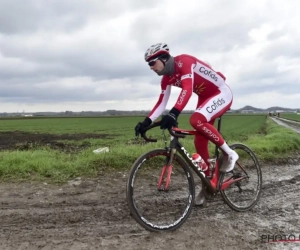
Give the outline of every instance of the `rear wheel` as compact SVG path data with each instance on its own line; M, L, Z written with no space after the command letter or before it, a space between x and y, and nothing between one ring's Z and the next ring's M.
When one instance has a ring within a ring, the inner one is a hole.
M262 182L262 176L261 169L259 165L258 161L254 153L250 148L245 145L241 144L234 144L229 146L239 154L239 158L234 167L233 171L224 174L220 173L220 183L224 189L220 191L223 198L229 207L236 211L246 211L251 209L255 206L259 199L261 194ZM232 182L239 179L241 181Z
M165 149L157 149L146 153L136 160L131 169L129 175L126 192L127 196L127 201L132 215L139 224L148 230L153 231L164 231L175 230L183 224L190 214L193 207L195 190L193 176L189 168L181 156L175 155L173 160L172 167L166 167L166 174L161 178L162 171L169 159L169 152ZM168 169L170 172L170 182L166 184ZM161 179L161 185L158 184Z

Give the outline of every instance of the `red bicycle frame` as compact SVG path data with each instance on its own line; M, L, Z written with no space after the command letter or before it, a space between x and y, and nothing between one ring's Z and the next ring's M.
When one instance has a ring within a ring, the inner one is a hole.
M216 155L217 159L214 167L212 172L209 177L206 177L204 172L193 162L189 154L179 142L178 139L180 137L184 137L184 135L196 135L199 133L195 130L187 130L178 128L174 128L171 130L169 130L170 134L174 137L171 143L171 148L175 148L185 159L190 166L195 171L205 184L210 190L210 191L214 193L227 188L234 183L246 178L247 177L242 177L234 178L231 176L227 178L221 183L219 183L220 177L219 179L219 174L220 162L222 162L219 157L219 152L216 146ZM171 179L172 167L173 167L172 163L173 155L171 155L169 160L167 164L163 167L159 178L158 185L158 190L168 190ZM165 180L165 185L162 184ZM172 150L170 150L171 154L172 154Z

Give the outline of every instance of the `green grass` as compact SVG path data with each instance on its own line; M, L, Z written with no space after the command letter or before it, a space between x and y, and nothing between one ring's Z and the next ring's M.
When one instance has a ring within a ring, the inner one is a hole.
M71 140L63 141L64 143L81 145L80 144L90 145L89 147L76 153L67 153L45 147L30 149L26 151L0 151L0 177L2 180L19 179L62 181L79 176L88 176L93 177L102 172L113 171L119 171L129 169L137 157L143 153L151 149L164 147L164 140L161 130L158 128L148 132L150 136L158 139L157 143L149 143L144 145L136 144L131 144L136 140L133 129L137 122L142 120L144 117L123 117L97 118L51 118L29 119L19 119L1 120L0 131L24 131L38 133L68 134L85 133L109 134L112 138L100 139L86 139L76 142ZM289 156L300 149L300 136L296 133L286 128L279 126L265 115L225 115L222 120L222 133L224 137L229 144L239 142L246 144L252 148L261 161L271 161ZM189 136L181 140L184 146L190 153L194 152L193 136ZM191 129L188 115L181 115L179 119L179 127ZM101 154L94 154L92 149L107 146L111 149L109 153ZM210 151L213 152L214 146L210 144ZM166 132L166 139L169 140L169 136Z
M103 131L107 132L107 131L115 133L122 132L120 133L126 132L130 125L132 128L132 123L137 122L143 118L139 117L88 117L84 118L80 117L67 117L63 118L52 117L50 118L42 118L12 119L0 119L1 124L0 131L24 131L28 132L51 133L55 134L76 133L103 133Z
M254 150L258 157L265 161L271 161L275 159L283 159L287 157L291 156L300 149L300 136L294 131L278 125L271 119L266 119L266 133L264 136L254 135L250 137L246 142L248 146L249 146Z
M281 112L280 117L283 118L296 121L300 121L300 114L294 113L282 113Z

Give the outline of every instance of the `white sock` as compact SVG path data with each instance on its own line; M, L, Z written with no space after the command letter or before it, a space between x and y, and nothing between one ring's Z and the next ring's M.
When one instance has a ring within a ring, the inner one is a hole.
M226 142L224 142L224 144L220 147L225 153L229 155L230 154L231 154L233 150L230 148Z

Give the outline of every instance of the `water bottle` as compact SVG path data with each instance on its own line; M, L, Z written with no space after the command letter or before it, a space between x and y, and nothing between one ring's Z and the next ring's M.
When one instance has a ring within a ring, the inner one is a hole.
M194 162L198 163L199 168L203 171L206 171L208 168L207 164L205 162L201 156L197 153L193 153L192 158Z

